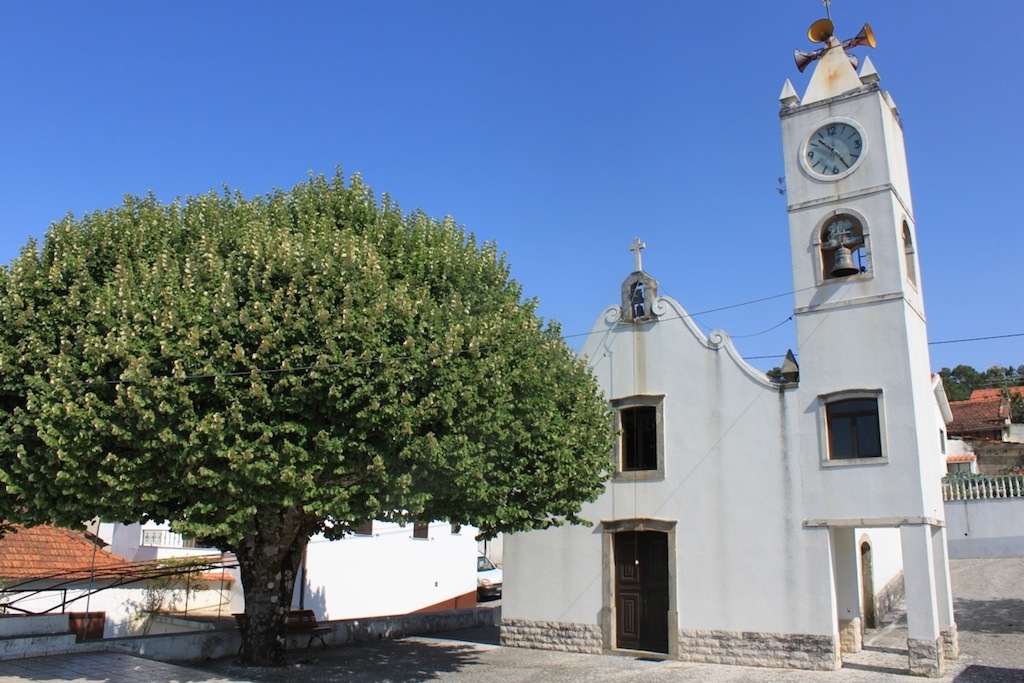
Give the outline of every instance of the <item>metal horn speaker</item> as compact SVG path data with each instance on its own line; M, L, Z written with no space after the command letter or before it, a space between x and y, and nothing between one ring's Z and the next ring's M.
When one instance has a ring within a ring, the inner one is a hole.
M823 53L823 50L819 50L814 52L807 52L796 49L794 52L794 59L799 72L803 72L810 63L820 58Z
M809 41L816 43L823 43L834 34L834 25L828 18L815 21L809 28L807 34Z
M860 32L853 38L847 40L842 43L843 48L846 49L854 47L865 46L872 48L876 48L876 41L874 33L869 24L865 23Z

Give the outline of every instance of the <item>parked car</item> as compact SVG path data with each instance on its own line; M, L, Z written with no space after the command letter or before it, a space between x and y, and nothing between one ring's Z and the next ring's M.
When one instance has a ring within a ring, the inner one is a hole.
M502 570L494 565L485 555L479 553L477 563L477 587L478 599L493 598L500 598L502 593Z

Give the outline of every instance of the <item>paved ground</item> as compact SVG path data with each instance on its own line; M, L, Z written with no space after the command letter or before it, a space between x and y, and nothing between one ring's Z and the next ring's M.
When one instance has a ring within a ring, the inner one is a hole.
M907 683L916 679L906 675L907 662L905 622L902 614L895 614L893 620L866 634L864 652L844 657L844 668L835 672L812 672L690 664L622 656L595 656L498 647L496 629L487 629L306 651L283 669L252 670L235 666L231 659L208 662L200 671L114 654L97 654L0 662L0 683L52 683L74 681L81 683L227 683L234 680L256 683L337 683L417 683L428 681L471 683L520 683L540 681L556 683L684 682L735 683L754 681L768 683ZM949 664L947 675L937 681L957 683L1024 683L1024 559L1005 560L968 560L951 562L962 657Z

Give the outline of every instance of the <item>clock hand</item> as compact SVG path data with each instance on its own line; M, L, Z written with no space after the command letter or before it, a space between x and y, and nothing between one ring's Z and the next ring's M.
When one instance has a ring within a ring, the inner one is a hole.
M824 146L831 152L833 156L843 163L848 170L851 166L846 162L837 150L823 139L819 138L819 142Z

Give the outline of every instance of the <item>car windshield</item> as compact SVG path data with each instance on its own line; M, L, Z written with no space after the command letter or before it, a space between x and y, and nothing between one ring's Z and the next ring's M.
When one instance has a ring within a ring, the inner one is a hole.
M478 571L486 571L495 569L495 567L486 556L478 556Z

